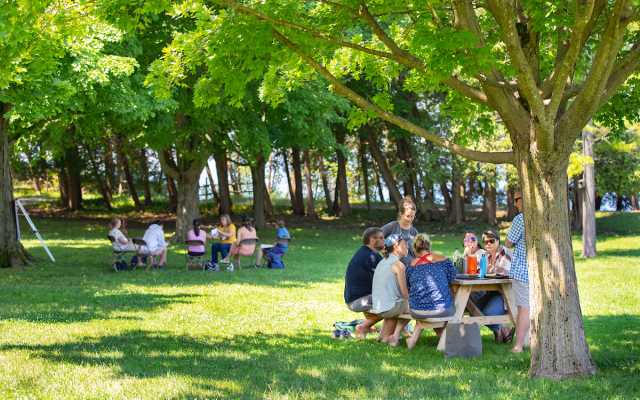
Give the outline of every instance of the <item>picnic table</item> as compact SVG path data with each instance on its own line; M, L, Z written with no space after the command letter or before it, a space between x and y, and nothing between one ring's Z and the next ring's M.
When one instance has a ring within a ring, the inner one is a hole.
M441 328L445 327L447 323L463 323L467 324L476 323L479 325L504 324L510 323L515 325L516 317L516 309L512 293L512 279L498 279L485 278L481 279L455 279L451 286L454 296L454 302L456 310L455 314L449 317L431 318L415 320L425 328ZM502 315L492 316L486 316L473 301L470 297L471 293L480 291L496 291L502 294L505 300L506 313ZM438 345L438 349L444 348L444 335L442 335ZM403 314L399 318L408 319L414 319L408 314ZM466 311L469 315L464 315Z

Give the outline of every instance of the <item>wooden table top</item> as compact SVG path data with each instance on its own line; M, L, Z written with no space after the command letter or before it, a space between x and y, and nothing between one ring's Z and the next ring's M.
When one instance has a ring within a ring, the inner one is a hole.
M455 279L452 284L461 286L484 285L491 285L508 283L512 283L514 280L506 278L496 279L490 279Z

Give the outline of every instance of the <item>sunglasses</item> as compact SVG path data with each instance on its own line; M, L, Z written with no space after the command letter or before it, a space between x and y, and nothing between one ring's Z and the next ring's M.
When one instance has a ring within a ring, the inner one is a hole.
M495 239L487 239L489 240L484 240L484 244L494 244L496 242Z

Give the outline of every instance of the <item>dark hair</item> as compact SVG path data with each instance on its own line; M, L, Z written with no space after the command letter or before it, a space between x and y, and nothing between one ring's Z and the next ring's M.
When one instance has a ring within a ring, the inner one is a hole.
M499 241L500 243L500 234L493 230L487 230L483 232L482 236L485 237L492 239L496 239L498 243Z
M385 243L385 246L383 250L382 251L384 258L388 258L389 256L393 252L395 245L399 244L402 241L406 241L405 239L401 237L395 242L392 245L388 246Z
M404 214L408 208L413 208L414 211L416 211L416 205L412 197L410 196L405 196L400 202L398 210L398 218Z
M368 245L372 237L377 234L382 233L383 233L382 229L381 229L377 227L370 227L366 229L365 228L362 239L364 245Z
M252 217L244 215L241 220L242 222L242 226L251 230L254 228L254 220Z
M193 219L193 222L192 220L194 234L197 236L199 235L200 231L199 226L200 228L200 220L198 219Z
M163 222L160 220L155 220L153 221L152 221L150 225L155 225L153 224L163 226Z

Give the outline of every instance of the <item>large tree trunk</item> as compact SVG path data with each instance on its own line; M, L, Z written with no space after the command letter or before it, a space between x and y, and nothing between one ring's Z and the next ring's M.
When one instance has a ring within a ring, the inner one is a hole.
M315 210L315 206L313 194L313 181L311 171L311 163L309 151L308 149L305 149L303 153L304 163L304 171L306 184L307 206L307 216L314 218L317 217Z
M369 149L373 158L375 161L388 189L391 199L395 204L397 208L402 200L402 196L396 184L395 179L386 159L379 146L377 136L374 131L373 127L367 127Z
M616 211L624 211L624 199L625 199L624 195L620 194L621 193L616 193Z
M222 149L217 151L214 156L218 181L219 199L219 214L231 214L232 208L232 203L230 194L228 174L228 165L227 161L226 150Z
M530 375L534 377L545 377L557 379L573 376L589 375L595 373L595 367L591 359L585 338L578 292L567 206L567 174L568 156L554 166L541 169L538 160L531 159L530 153L527 149L517 153L517 165L523 192L525 226L532 301L531 350L531 362Z
M515 202L514 198L515 194L515 190L512 186L508 186L507 191L507 218L508 220L512 220L516 215L517 214L517 210L515 206Z
M497 225L497 193L496 188L493 182L489 178L486 182L486 186L484 198L485 219L488 224L493 225Z
M447 186L446 180L439 183L440 189L440 190L442 194L446 211L448 215L451 215L452 209L452 201L451 194Z
M292 147L292 154L291 161L293 172L293 180L292 184L293 192L293 212L295 215L299 215L303 216L305 214L304 205L302 177L302 164L301 160L300 151L297 147Z
M335 130L336 142L338 146L336 150L338 169L337 170L337 177L336 186L338 191L338 195L335 200L339 200L339 212L342 217L347 216L351 214L351 209L349 201L349 195L347 177L347 158L343 152L343 148L345 144L346 134L342 127L339 127Z
M404 196L410 196L414 199L416 199L415 191L414 174L415 169L412 162L412 156L408 141L405 137L401 136L395 139L396 143L397 155L404 165L404 175L402 178L402 183Z
M465 192L464 187L464 182L463 178L456 167L454 169L452 181L452 196L451 211L449 215L449 220L451 223L460 224L464 221L464 196Z
M204 166L205 161L200 162L196 161L182 162L174 160L170 152L166 150L159 152L159 158L164 172L176 182L177 186L176 230L174 239L177 243L186 240L186 236L188 231L192 225L192 220L200 217L199 208L199 180L200 174Z
M583 245L582 256L588 258L596 256L596 228L595 205L595 172L594 163L587 163L584 167L583 177L582 208L582 233ZM593 158L593 134L589 129L585 129L582 134L583 142L583 155Z
M265 195L266 191L265 182L265 169L266 161L263 155L256 156L255 165L251 166L253 194L253 206L255 223L256 229L262 229L266 226L265 213Z
M318 154L318 162L320 173L323 190L326 204L327 212L332 213L333 202L329 185L328 176L328 172L324 163L323 156Z
M126 181L129 193L134 203L136 209L140 210L143 208L138 196L135 186L133 175L132 176L129 160L125 150L126 143L125 143L123 138L119 137L116 137L116 140L118 155Z
M67 171L65 165L64 160L61 160L59 165L58 174L58 183L60 195L60 202L62 207L66 209L70 209L69 191L68 186L69 188L69 182Z
M631 196L631 206L633 210L638 210L639 208L638 197L636 193L633 193Z
M375 176L375 180L378 193L379 200L381 203L385 203L384 191L383 190L379 172L378 173L378 169L374 166L373 171L374 169Z
M145 198L144 203L145 206L152 206L152 197L149 176L149 170L147 158L147 152L144 148L140 150L141 179L142 180Z
M366 149L366 143L362 137L360 137L359 144L360 172L364 188L365 199L367 208L367 210L371 210L371 204L369 184L369 172L367 156Z
M103 176L101 172L97 162L94 156L95 152L94 149L89 149L88 154L88 161L99 191L100 191L102 197L106 207L110 212L113 208L111 203L112 201L111 194L108 188L108 178Z
M167 190L169 197L169 206L171 211L175 212L177 211L178 197L177 188L174 179L172 178L167 174L165 174L167 179Z
M208 160L207 163L205 167L209 184L212 194L213 198L215 202L219 203L220 201L218 193L216 189L215 183L211 169L209 165Z
M9 110L9 106L0 102L0 183L0 268L3 268L26 265L28 261L26 252L22 245L17 239L16 223L10 162L11 146L8 135L8 122L4 116Z
M573 190L569 193L572 197L572 206L570 210L571 214L570 215L571 225L572 231L579 232L582 228L582 222L583 218L582 214L583 202L583 189L581 186L580 180L578 177L574 177L573 182L574 180Z

